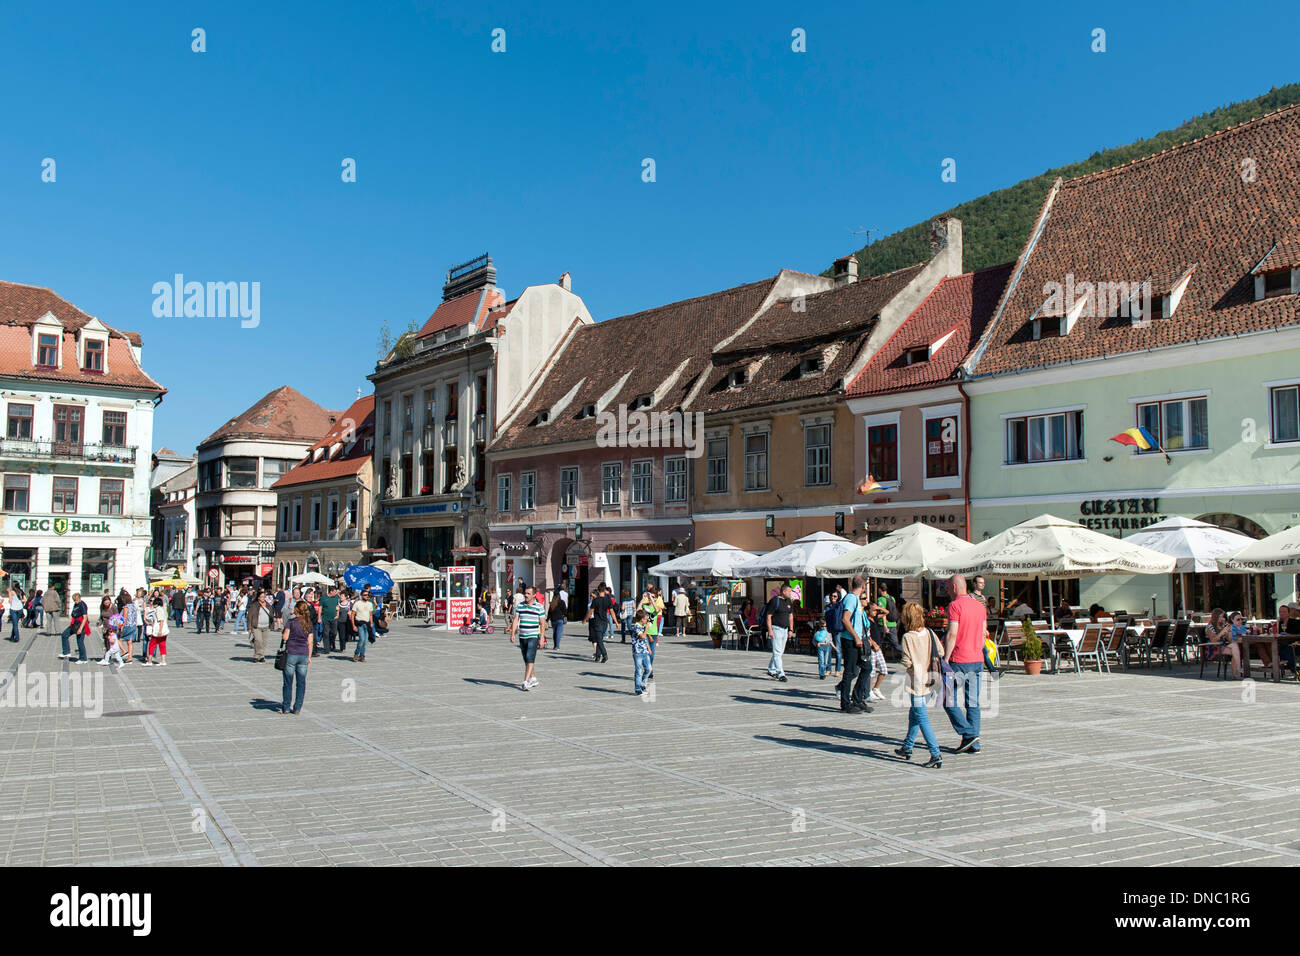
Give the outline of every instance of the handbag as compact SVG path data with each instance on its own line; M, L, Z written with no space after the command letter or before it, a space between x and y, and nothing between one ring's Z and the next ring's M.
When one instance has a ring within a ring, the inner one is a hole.
M282 642L275 656L274 665L275 670L280 671L284 671L287 664L287 640Z

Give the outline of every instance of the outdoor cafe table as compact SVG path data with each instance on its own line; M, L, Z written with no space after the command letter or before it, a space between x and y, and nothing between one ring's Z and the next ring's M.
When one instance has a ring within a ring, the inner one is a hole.
M1248 625L1269 629L1262 633L1251 633L1240 639L1245 651L1242 655L1242 668L1244 677L1250 677L1251 667L1250 663L1252 646L1267 647L1270 653L1272 677L1273 682L1281 682L1279 643L1291 644L1300 639L1298 635L1278 635L1275 631L1276 622L1272 620L1251 620Z
M1053 638L1050 642L1044 640L1045 650L1050 651L1051 673L1056 674L1059 669L1059 655L1056 649L1056 637L1062 635L1068 637L1077 650L1084 631L1080 629L1059 629L1038 629L1037 633L1041 639L1049 635ZM1078 667L1076 658L1076 668Z

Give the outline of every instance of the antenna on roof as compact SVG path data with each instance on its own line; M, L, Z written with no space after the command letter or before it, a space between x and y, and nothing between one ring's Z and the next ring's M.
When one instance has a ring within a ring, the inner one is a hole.
M864 227L856 230L850 230L852 235L860 235L863 239L863 245L865 246L870 244L870 233L874 230Z

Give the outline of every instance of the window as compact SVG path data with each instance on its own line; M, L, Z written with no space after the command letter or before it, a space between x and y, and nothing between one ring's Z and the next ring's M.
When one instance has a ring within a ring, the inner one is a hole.
M62 451L66 452L73 449L80 449L82 441L82 428L84 409L79 406L55 405L54 410L54 416L56 451Z
M817 355L801 359L799 366L799 377L809 377L819 374L822 370L822 356Z
M653 402L653 394L649 393L645 393L637 396L630 405L630 410L636 410L644 408L649 408Z
M562 468L560 472L560 508L566 510L576 509L576 504L578 485L578 468Z
M262 460L262 479L261 488L268 489L294 466L295 462L288 460L267 458Z
M212 460L198 463L198 493L205 493L220 486L220 466L218 460Z
M57 513L76 513L77 486L77 478L59 477L54 477L53 483L52 512Z
M602 505L613 506L619 505L621 501L621 490L622 464L617 462L602 465L602 496L601 501Z
M1018 464L1058 460L1081 460L1084 455L1082 410L1006 419L1006 464Z
M706 493L711 494L724 493L728 492L728 440L725 436L706 440Z
M1034 322L1033 331L1033 338L1037 340L1061 336L1063 317L1059 316L1038 317Z
M1166 451L1208 448L1208 415L1206 398L1189 399L1139 404L1137 408L1137 423L1157 439L1157 444ZM1138 452L1160 454L1156 448Z
M37 365L43 368L57 368L59 363L59 337L54 334L38 334Z
M579 419L594 418L596 414L596 405L590 403L583 406L576 417Z
M426 428L434 423L435 417L435 394L433 389L426 389L424 392L424 423Z
M476 392L477 396L475 414L480 415L486 414L488 394L487 377L483 375L479 375L476 381L477 385Z
M71 549L51 549L49 553L49 564L52 566L63 567L71 564Z
M82 583L80 589L84 594L93 595L104 593L113 593L115 589L114 577L116 553L113 549L87 549L82 551Z
M226 487L237 488L253 488L257 486L257 458L229 458L227 462L228 481Z
M1271 389L1270 398L1271 420L1271 441L1276 442L1300 442L1300 384Z
M904 354L904 364L908 366L928 361L929 357L929 349L927 345L906 350Z
M445 420L455 420L458 416L458 406L457 383L448 383L447 388L448 402Z
M392 404L391 400L385 400L383 407L383 434L385 438L391 436L392 414Z
M509 475L498 475L497 498L497 511L504 512L510 511L510 487L511 479Z
M521 472L520 505L520 510L533 510L536 506L536 472L532 470Z
M829 424L809 426L804 429L805 449L805 484L809 486L829 485L831 481L830 457L831 453L831 427Z
M30 510L29 505L30 475L4 475L3 506L5 512L26 512Z
M1291 271L1286 269L1265 273L1263 277L1263 297L1268 298L1290 294L1291 288Z
M302 515L302 508L301 499L295 499L293 503L293 524L292 531L296 534L301 532L302 525L301 521Z
M102 431L102 443L107 446L122 448L126 445L127 412L105 410L103 414Z
M763 490L768 489L768 449L769 435L765 432L744 436L744 491Z
M869 474L877 483L898 482L898 424L891 423L868 427L868 464Z
M358 494L354 491L349 491L347 497L347 505L346 509L347 519L347 527L350 531L350 535L354 536L356 531L358 512Z
M280 530L281 534L287 534L290 529L290 506L287 501L282 505L281 514L281 519Z
M959 443L957 439L958 420L955 415L946 415L941 417L930 418L925 421L926 460L926 478L955 477L959 475Z
M124 479L99 479L99 515L121 515L123 511Z
M403 415L403 433L410 433L413 429L414 401L413 395L409 395L404 398Z
M687 500L687 459L683 457L666 458L664 462L665 476L665 502L682 502Z
M32 436L32 424L34 409L34 405L10 403L7 407L8 418L6 435L10 439L30 440Z
M83 371L104 372L104 353L105 341L97 339L86 339L84 343L84 352Z
M653 503L653 490L652 461L647 459L632 461L631 492L633 505L647 505Z
M339 501L338 497L333 495L328 499L327 520L327 529L330 533L336 531L338 527L339 511Z

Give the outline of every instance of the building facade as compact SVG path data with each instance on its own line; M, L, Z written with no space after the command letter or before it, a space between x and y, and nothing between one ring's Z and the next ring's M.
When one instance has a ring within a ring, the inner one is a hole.
M191 460L189 466L154 487L155 507L155 524L161 526L161 535L155 544L154 563L166 568L176 568L190 577L195 574L193 545L196 527L195 502L197 491L197 464Z
M961 370L974 428L971 494L973 539L979 540L1027 518L1048 512L1122 538L1166 516L1183 515L1261 538L1300 522L1300 199L1294 169L1300 146L1300 109L1292 107L1115 169L1054 184L990 325ZM1134 611L1209 610L1213 605L1273 614L1278 603L1295 599L1295 577L1208 574L1183 581L1174 575L1080 578L1079 601ZM1109 439L1135 426L1147 429L1159 447L1145 452ZM1253 156L1258 176L1242 179L1241 156Z
M0 442L0 547L6 579L27 589L56 589L66 598L73 592L96 595L146 584L146 557L151 543L150 472L154 409L166 391L142 369L140 336L115 329L44 288L0 281L0 400L4 407L5 429Z
M277 497L277 517L274 584L283 588L296 573L315 572L337 578L350 565L363 563L367 532L370 527L374 501L373 460L375 423L373 395L366 395L345 410L332 429L308 449L304 457L271 487Z
M374 552L432 567L474 566L481 582L488 573L488 526L487 449L503 416L508 414L554 352L570 325L592 321L581 299L572 293L567 274L557 284L530 287L510 302L496 286L496 272L490 257L485 255L448 271L441 304L415 334L403 338L369 378L375 385L375 478L380 498L370 542Z
M274 567L278 504L274 484L305 456L307 450L334 427L341 413L326 410L287 385L272 391L206 438L198 447L194 573L202 577L211 569L217 569L215 583L241 582L248 577L268 577Z

